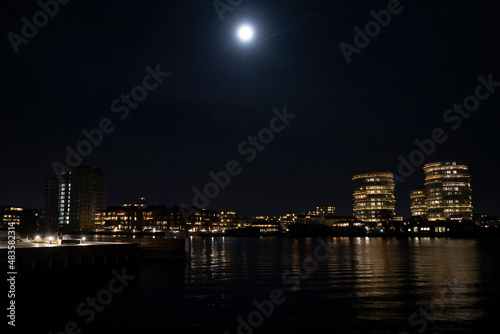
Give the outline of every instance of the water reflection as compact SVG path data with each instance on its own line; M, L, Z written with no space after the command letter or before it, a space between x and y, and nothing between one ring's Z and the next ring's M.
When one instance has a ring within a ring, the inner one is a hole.
M250 277L258 278L259 282L248 282L248 287L260 291L264 290L261 285L268 286L272 283L290 291L290 299L299 300L310 308L312 300L333 312L340 312L338 303L347 308L354 323L384 322L402 330L410 326L407 319L422 307L426 309L432 308L440 311L432 314L432 322L441 330L462 323L465 329L470 322L478 322L485 317L485 295L480 286L494 277L498 277L498 272L487 271L487 276L481 274L482 259L475 240L459 240L424 238L394 239L370 238L334 238L329 240L335 250L329 259L319 264L318 269L302 277L304 282L298 287L285 286L279 279L284 271L291 269L298 277L307 257L313 257L317 241L311 238L297 239L260 239L243 240L224 249L224 255L213 243L227 246L226 240L211 239L211 270L220 270L220 266L225 266L226 271L245 273L244 278L240 275L218 275L224 279L240 283ZM239 262L230 261L227 254L240 258ZM292 318L297 318L293 311L287 315ZM220 264L213 258L219 255ZM319 314L325 314L324 310L317 310ZM327 304L321 301L329 298Z
M120 332L125 333L154 332L161 328L172 328L172 323L181 323L186 333L235 333L237 317L246 315L255 310L253 300L265 300L273 289L281 289L287 298L255 333L272 333L281 332L298 333L323 331L325 327L339 333L398 333L405 330L413 334L424 327L422 322L415 325L419 318L426 322L426 333L487 332L496 327L500 293L497 283L500 279L500 268L498 258L500 246L495 239L476 240L420 238L394 239L372 238L329 238L324 241L332 247L333 253L302 277L305 258L314 258L318 240L314 238L248 238L226 237L207 238L191 237L191 257L185 261L173 263L167 261L140 264L135 282L88 327L85 332L97 333ZM50 290L57 304L44 301L46 310L60 310L67 306L73 308L81 302L82 296L72 297L72 284ZM287 270L301 278L299 286L284 282L281 277ZM47 327L51 330L60 329L67 320L47 317L54 323ZM87 294L94 296L105 282L96 284ZM26 304L38 312L41 308L37 299ZM33 290L43 288L33 283ZM72 316L75 312L71 310L65 316ZM409 320L415 312L418 317ZM423 317L421 309L427 312Z

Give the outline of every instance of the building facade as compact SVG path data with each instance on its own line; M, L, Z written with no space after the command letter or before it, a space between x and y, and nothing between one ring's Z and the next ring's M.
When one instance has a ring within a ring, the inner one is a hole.
M49 224L57 223L62 228L74 230L91 230L95 229L95 216L97 212L106 208L106 197L107 181L106 174L99 169L94 169L84 166L79 167L70 168L58 175L51 175L46 178L45 187L45 201L46 219Z
M380 222L392 220L395 214L395 201L394 190L395 186L393 174L389 172L374 172L355 175L353 178L354 191L353 192L353 214L356 219L365 222Z
M412 217L419 217L423 219L427 218L427 210L426 197L425 188L418 188L416 189L415 189L410 192L411 212Z
M145 209L147 207L146 202L146 198L141 196L135 197L128 196L130 197L125 197L123 200L123 204L121 204L125 207L136 207L141 209Z
M238 216L236 211L220 211L219 216L219 229L222 230L231 229L237 226L238 220Z
M472 219L472 202L469 170L466 161L445 160L424 165L425 181L425 202L428 210L427 217L430 221L441 220L459 220L459 221Z
M335 213L335 207L333 206L322 205L316 207L316 214L322 216L322 217L329 216L333 216Z
M44 221L48 228L55 231L59 224L59 181L57 175L52 174L46 176L45 180L44 189Z
M23 217L24 211L25 210L23 207L5 206L0 206L0 229L6 229L19 226Z
M104 231L110 230L119 231L144 231L144 225L148 223L144 221L147 216L147 210L139 209L135 207L129 207L119 206L117 207L109 207L103 210L99 210L95 215L95 220L94 229Z
M162 205L143 207L135 205L127 205L130 203L125 203L119 207L109 207L96 213L96 223L94 229L99 230L134 231L151 231L155 232L165 230L175 230L186 229L192 231L223 231L234 227L238 224L239 218L235 211L220 211L204 209L193 210L193 212L186 220L183 215L183 211L179 206L167 207Z

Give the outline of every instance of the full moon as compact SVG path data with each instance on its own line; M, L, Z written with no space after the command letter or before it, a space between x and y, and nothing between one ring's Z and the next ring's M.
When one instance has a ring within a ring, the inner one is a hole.
M245 42L246 42L252 39L254 34L253 28L248 25L243 25L245 26L241 26L238 30L238 35L240 39L241 40Z

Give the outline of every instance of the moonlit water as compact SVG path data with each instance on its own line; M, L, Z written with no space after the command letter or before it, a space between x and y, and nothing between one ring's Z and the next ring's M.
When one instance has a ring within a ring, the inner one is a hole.
M72 318L81 325L82 333L164 333L238 333L238 316L246 320L249 314L257 310L253 302L270 299L270 293L276 289L282 290L285 301L280 305L275 305L272 314L264 319L262 325L252 329L254 333L310 333L323 332L325 327L336 333L416 333L495 332L500 302L500 270L498 257L500 246L497 239L484 239L478 240L426 238L398 239L366 238L326 238L334 252L324 261L319 262L316 269L311 260L319 243L313 238L192 238L191 259L174 263L168 261L141 264L137 270L135 280L87 325L75 314L74 307L87 295L94 295L107 284L110 276L105 273L103 278L92 283L84 279L76 285L85 292L77 296L67 292L53 307L62 310L57 317L48 322L53 333L64 328L65 323ZM306 264L309 274L304 271L303 260L310 257ZM60 292L72 290L65 284ZM285 272L288 280L281 279Z

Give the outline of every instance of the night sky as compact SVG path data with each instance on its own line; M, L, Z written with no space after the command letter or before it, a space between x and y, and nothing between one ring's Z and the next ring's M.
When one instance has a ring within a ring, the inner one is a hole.
M500 2L401 0L400 10L348 64L339 45L344 42L354 46L355 26L363 29L373 18L369 11L387 9L389 1L349 1L245 0L226 13L222 22L211 1L69 1L26 43L19 44L17 55L8 37L9 32L22 36L23 16L31 20L40 7L36 0L3 2L1 11L2 37L0 84L1 100L0 204L42 208L44 176L53 172L53 160L65 164L66 146L74 147L85 138L81 131L97 128L102 119L109 118L114 127L80 164L103 169L108 175L108 205L120 205L124 196L145 196L149 205L192 204L194 186L201 190L210 179L209 172L225 169L228 161L237 160L242 169L207 207L215 209L231 209L247 215L272 215L311 209L320 204L336 205L338 215L351 215L352 176L358 172L376 170L398 172L399 156L407 158L417 147L414 141L429 138L434 128L442 128L449 138L425 158L425 163L448 158L467 159L470 165L474 211L500 215L499 149L500 86L456 130L442 118L447 110L475 93L479 75L500 82ZM282 112L284 105L295 118L249 162L238 151L238 145L268 126L275 108ZM158 64L160 71L171 73L126 116L111 109L112 102L142 83L148 66L154 70ZM423 185L424 177L421 164L404 183L396 184L397 215L409 216L409 190ZM256 38L244 44L235 37L239 24L252 24Z

